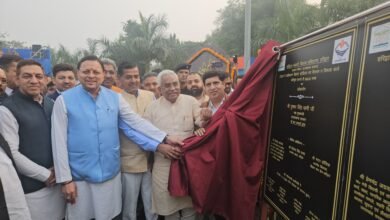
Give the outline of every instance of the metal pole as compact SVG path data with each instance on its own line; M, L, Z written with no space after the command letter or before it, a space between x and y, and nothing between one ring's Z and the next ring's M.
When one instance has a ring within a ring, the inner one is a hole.
M245 11L245 24L244 43L244 72L246 73L250 66L250 60L251 42L251 0L246 0Z

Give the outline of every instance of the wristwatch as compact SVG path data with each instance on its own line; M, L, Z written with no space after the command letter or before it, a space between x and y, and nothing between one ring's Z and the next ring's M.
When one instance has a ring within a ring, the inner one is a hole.
M63 186L68 185L68 184L73 182L73 180L69 180L71 181L68 181L61 183Z

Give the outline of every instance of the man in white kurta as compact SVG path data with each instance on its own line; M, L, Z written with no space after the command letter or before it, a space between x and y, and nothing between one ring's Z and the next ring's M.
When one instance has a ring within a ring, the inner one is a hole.
M71 204L67 206L67 219L84 220L95 218L97 220L115 219L121 210L121 182L120 173L118 119L120 119L134 129L157 141L162 142L167 135L133 112L125 100L118 94L101 86L104 78L104 68L102 62L95 56L87 56L80 60L78 67L78 78L81 84L72 89L68 90L57 99L53 108L52 123L53 156L57 182L63 183L62 189L67 200ZM93 122L85 117L96 118ZM86 130L90 124L94 126ZM95 142L97 146L89 144ZM83 112L77 111L79 107ZM110 145L104 143L115 143ZM168 142L172 141L168 138ZM79 142L74 140L82 140Z
M169 134L185 138L193 134L195 121L199 118L199 102L193 97L180 94L180 84L177 76L173 71L165 70L159 74L158 79L162 95L159 99L151 103L145 112L144 117L155 125L155 126ZM168 183L171 160L165 157L161 154L156 152L152 175L152 210L158 214L165 216L165 220L178 219L196 219L196 213L193 207L192 202L190 197L171 197L168 190Z
M30 212L29 212L22 187L16 171L14 166L10 158L2 148L8 147L0 133L0 180L4 191L4 195L7 209L10 220L21 220L19 219L27 220L31 220Z
M19 62L17 66L17 81L19 88L9 97L3 103L4 106L0 106L0 132L8 143L17 170L19 174L25 197L30 212L32 220L59 220L63 219L65 211L65 202L60 190L60 186L56 185L53 168L52 149L50 138L50 117L53 106L52 100L41 95L42 88L46 85L45 75L42 66L38 62L31 60L25 60Z

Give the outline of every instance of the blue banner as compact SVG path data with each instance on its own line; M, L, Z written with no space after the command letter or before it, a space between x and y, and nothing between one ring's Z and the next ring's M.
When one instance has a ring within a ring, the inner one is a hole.
M32 59L40 63L43 67L46 75L51 76L52 76L52 67L51 60L50 49L42 49L37 52L34 55L31 49L21 49L7 48L3 48L2 50L3 54L14 54L18 55L24 59Z

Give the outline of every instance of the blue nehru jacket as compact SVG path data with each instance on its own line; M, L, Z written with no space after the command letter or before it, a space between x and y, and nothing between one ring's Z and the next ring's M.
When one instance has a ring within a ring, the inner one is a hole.
M69 162L73 179L76 180L84 180L89 182L98 183L103 182L112 178L118 174L120 170L120 162L119 139L118 127L119 109L119 95L111 90L101 87L99 94L96 100L80 85L63 93L63 97L66 105L68 121L67 139Z

